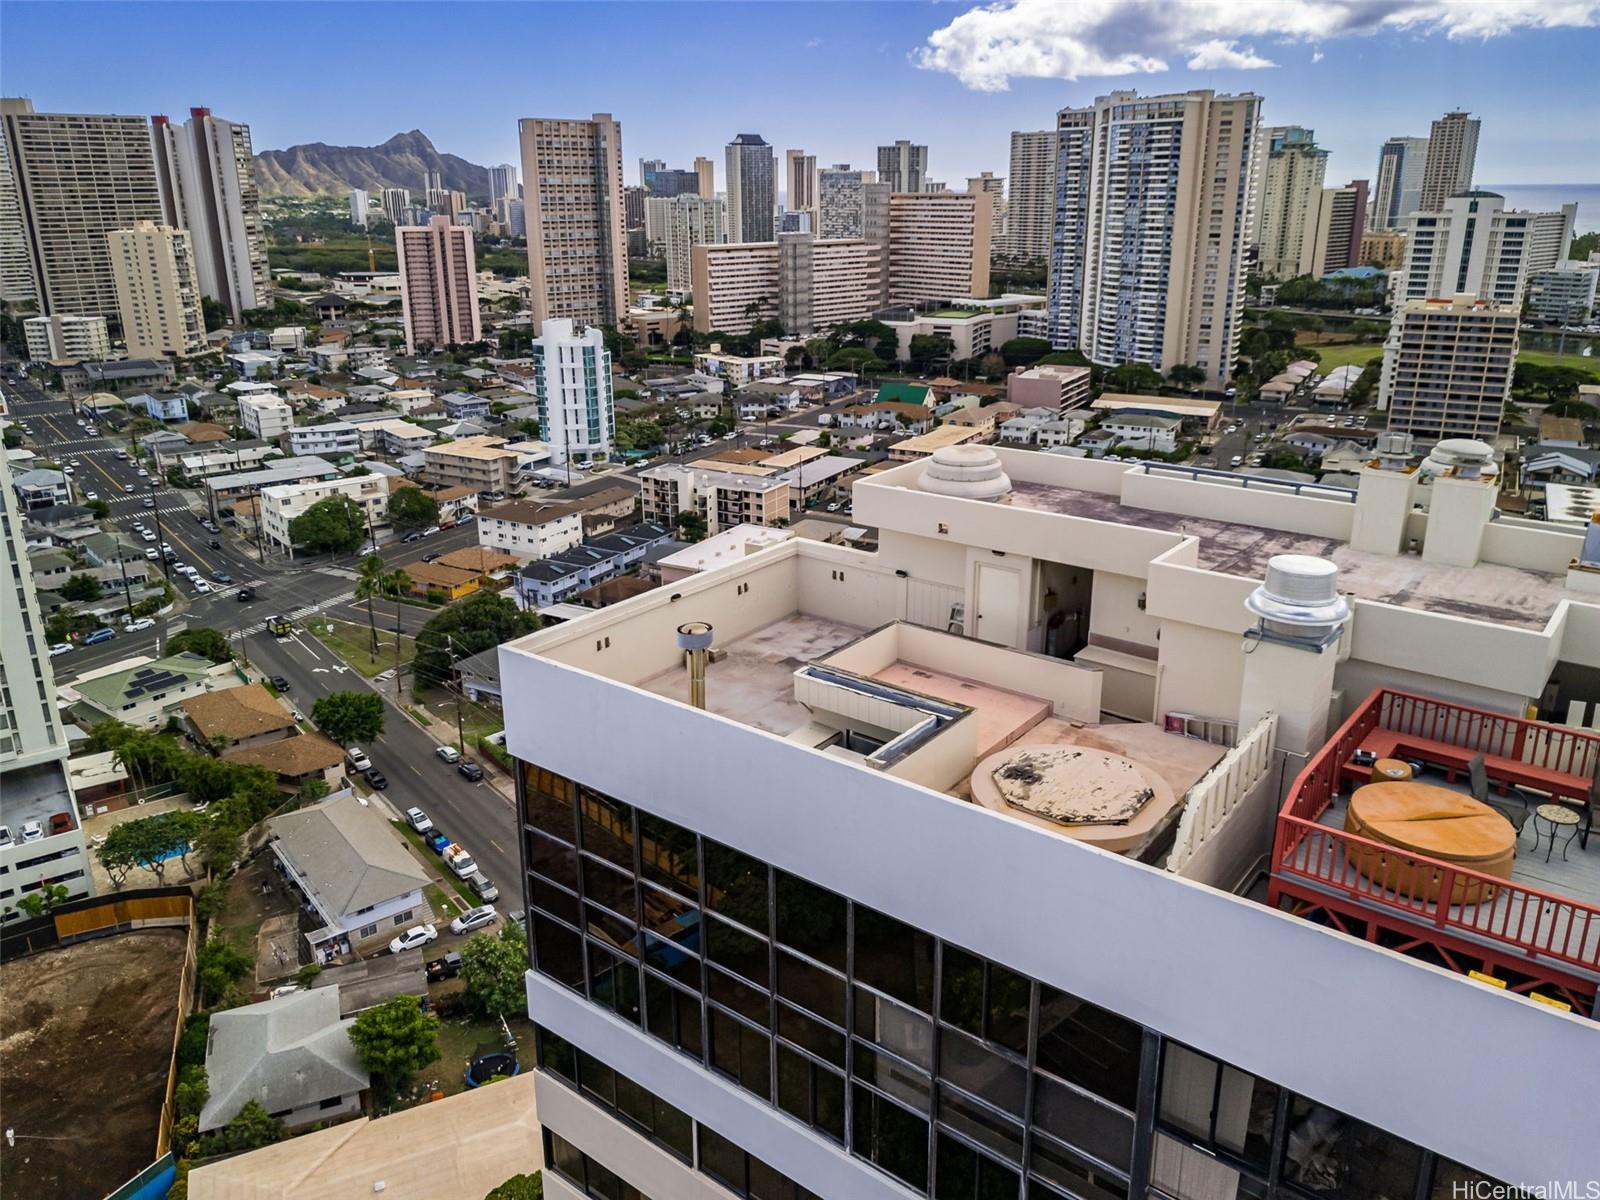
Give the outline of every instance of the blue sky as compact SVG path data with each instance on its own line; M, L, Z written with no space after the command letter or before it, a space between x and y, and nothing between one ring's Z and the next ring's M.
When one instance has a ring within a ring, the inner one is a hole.
M1430 118L1462 106L1483 120L1476 181L1496 183L1600 182L1600 130L1594 87L1600 56L1600 6L1577 0L1571 26L1550 29L1535 0L1381 0L1384 14L1424 4L1448 19L1348 33L1350 7L1380 0L1165 0L1073 0L1072 5L1005 0L975 14L972 5L904 3L366 4L4 4L0 90L31 97L39 110L183 114L195 104L251 125L258 150L309 141L365 145L415 126L442 149L484 164L517 160L515 121L520 116L579 116L607 110L622 120L629 179L643 156L687 167L697 153L712 157L722 178L722 146L737 132L759 132L778 149L802 147L822 161L870 165L876 144L904 137L930 145L930 175L956 186L980 169L1006 173L1009 131L1049 127L1056 109L1120 87L1147 93L1201 87L1261 93L1266 123L1309 125L1331 152L1329 180L1372 176L1383 137L1427 134ZM1095 74L1118 55L1165 62L1171 69ZM1469 23L1488 10L1512 14L1508 29L1481 30ZM1275 63L1246 71L1227 64ZM1254 5L1255 25L1239 16Z

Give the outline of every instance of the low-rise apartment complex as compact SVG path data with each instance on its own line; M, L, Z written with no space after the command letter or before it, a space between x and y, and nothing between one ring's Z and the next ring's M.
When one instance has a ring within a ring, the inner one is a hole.
M1431 440L1462 437L1491 439L1498 433L1510 393L1518 347L1520 312L1516 306L1465 296L1448 299L1409 301L1396 313L1384 354L1377 407L1388 410L1389 427Z
M765 470L758 474L745 474L719 468L719 464L709 461L691 464L666 464L648 469L640 474L644 521L674 527L680 513L696 513L705 520L708 534L740 524L768 525L790 519L789 483Z
M473 436L429 447L423 451L425 461L424 476L429 482L443 487L456 486L468 487L481 494L509 494L519 481L519 465L522 456L507 447L505 438L487 436Z
M484 548L527 559L542 559L578 544L584 536L582 513L572 505L543 503L533 500L517 500L484 509L477 515L478 544Z
M316 480L282 484L261 489L259 496L262 534L283 552L293 552L294 542L290 528L292 522L319 501L335 497L344 497L360 507L364 518L363 535L376 525L387 524L388 480L384 475L369 474L324 481Z

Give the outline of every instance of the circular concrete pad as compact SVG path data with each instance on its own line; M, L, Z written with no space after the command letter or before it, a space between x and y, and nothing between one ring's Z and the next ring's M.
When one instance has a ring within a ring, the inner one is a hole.
M1039 746L1011 746L979 762L970 779L973 800L982 805L1118 853L1139 844L1178 801L1169 784L1157 773L1128 758L1106 752L1067 745L1054 744Z

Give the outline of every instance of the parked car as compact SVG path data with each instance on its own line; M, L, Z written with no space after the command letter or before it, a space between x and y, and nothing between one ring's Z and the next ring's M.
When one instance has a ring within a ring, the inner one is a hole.
M49 646L49 657L55 657L70 652L74 647L69 643L56 643Z
M433 824L430 818L419 808L414 807L407 810L405 815L412 828L419 833L425 833L433 829Z
M23 823L20 829L20 840L25 843L40 840L44 837L43 825L39 820L30 820Z
M457 767L458 773L470 781L476 782L482 780L484 775L482 767L474 761L462 761Z
M468 910L451 921L450 928L453 934L462 935L492 924L499 917L497 912L491 905L482 905Z
M425 969L427 982L437 982L456 977L461 971L461 958L458 952L451 951L440 957L427 963Z
M373 764L363 749L357 745L346 746L346 755L351 767L358 772L363 772L371 768Z
M65 812L59 812L52 815L49 819L49 833L53 835L70 832L74 826L71 815Z
M125 632L131 633L138 632L155 627L156 623L154 619L146 617L147 618L138 618L128 622L125 626Z
M203 594L211 592L212 588L205 580L196 576L191 576L190 578L196 592Z
M470 854L465 848L454 843L445 848L442 857L449 868L460 878L464 879L469 877L477 872L477 866Z
M390 941L389 946L390 953L398 954L407 950L419 948L436 939L438 935L435 926L430 923L411 927Z
M436 828L431 833L424 835L424 842L434 853L442 855L444 850L452 844L451 839Z
M433 525L428 527L421 532L421 536L426 537L440 532L440 527L437 525Z
M480 872L468 878L467 883L469 887L480 900L487 904L497 900L500 894L496 885L486 876Z
M386 790L388 782L386 777L380 769L374 766L362 773L369 785L376 790Z
M145 550L145 556L148 560L155 561L159 559L159 552L153 547Z
M460 761L461 757L459 752L456 748L449 746L442 745L436 748L436 755L447 764L454 764Z
M212 579L216 582L227 585L232 583L232 576L226 572L218 570L213 572Z
M425 563L430 563L442 557L442 552L431 552L422 556L421 562Z
M270 678L271 685L279 692L288 692L290 689L289 681L284 677L280 675L275 675Z
M113 639L117 635L114 629L102 627L89 634L84 640L83 645L97 645Z

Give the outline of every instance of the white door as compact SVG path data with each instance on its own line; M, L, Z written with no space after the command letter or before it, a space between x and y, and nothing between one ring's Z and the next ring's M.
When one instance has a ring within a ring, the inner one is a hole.
M978 564L975 636L980 639L1011 647L1016 647L1019 625L1020 589L1020 576L1018 572L984 564Z

